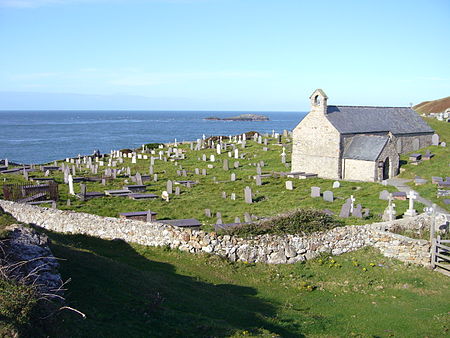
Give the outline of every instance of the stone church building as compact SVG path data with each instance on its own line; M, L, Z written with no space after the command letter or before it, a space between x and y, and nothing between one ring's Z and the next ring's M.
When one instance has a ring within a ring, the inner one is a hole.
M397 175L399 170L399 154L417 150L432 144L433 129L427 125L415 111L408 107L339 106L331 106L327 104L328 96L320 89L316 89L310 97L311 105L311 110L293 131L292 172L299 172L314 173L323 178L368 181L380 181Z

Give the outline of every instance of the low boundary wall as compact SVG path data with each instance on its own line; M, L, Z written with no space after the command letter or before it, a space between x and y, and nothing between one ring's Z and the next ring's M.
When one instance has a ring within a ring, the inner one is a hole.
M396 258L403 262L430 266L430 246L427 240L416 240L389 232L393 227L408 229L421 229L429 226L430 218L424 215L387 222L375 223L367 225L338 227L328 231L314 233L306 236L292 235L279 236L275 235L263 235L245 239L227 235L219 235L215 233L207 233L203 231L178 228L156 222L146 222L108 217L21 204L9 201L0 200L0 207L15 217L18 221L33 224L52 231L73 234L83 234L104 239L121 239L125 241L148 246L168 246L193 253L204 252L219 255L234 261L260 262L272 264L293 263L313 258L324 252L328 252L333 255L337 255L367 246L372 246L379 249L385 256Z

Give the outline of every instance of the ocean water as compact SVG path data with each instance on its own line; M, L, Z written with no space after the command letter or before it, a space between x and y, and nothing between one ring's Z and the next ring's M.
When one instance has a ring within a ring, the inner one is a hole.
M6 159L19 163L45 163L55 160L73 156L91 154L98 148L103 154L113 149L136 148L145 143L158 142L189 141L201 138L204 133L206 136L219 135L229 136L249 131L256 131L262 133L281 132L285 129L292 130L306 114L305 112L261 112L257 113L270 117L270 121L208 121L202 119L210 116L227 117L239 115L245 112L222 112L204 111L200 112L176 111L0 111L0 159Z

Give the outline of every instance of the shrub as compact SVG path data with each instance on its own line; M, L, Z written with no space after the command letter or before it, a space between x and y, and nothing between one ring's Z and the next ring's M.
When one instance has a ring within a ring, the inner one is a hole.
M144 147L148 149L149 150L156 149L161 145L163 144L159 143L148 143L143 145L145 146Z
M19 330L25 326L28 326L29 324L38 301L38 298L35 289L31 286L26 285L0 277L0 323L15 330Z
M240 237L244 237L253 235L274 234L282 235L285 234L309 234L315 232L328 230L338 226L342 226L344 223L330 215L318 210L310 208L306 208L302 209L298 209L282 214L254 223L244 225L227 230L226 233L230 235L235 235Z

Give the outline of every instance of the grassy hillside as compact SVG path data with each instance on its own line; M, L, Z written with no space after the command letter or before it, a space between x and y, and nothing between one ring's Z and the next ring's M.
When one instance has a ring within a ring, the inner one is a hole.
M450 327L448 304L450 285L447 277L420 267L409 266L382 256L370 248L332 258L326 256L303 264L283 265L232 263L215 256L190 254L161 248L150 248L118 241L107 241L79 235L64 235L49 233L54 243L52 249L57 256L64 259L61 263L63 278L72 278L68 286L67 299L70 305L85 313L88 317L84 319L73 313L61 313L59 325L53 328L52 335L78 337L90 336L107 337L175 337L264 336L269 337L368 336L445 337Z
M450 108L450 96L448 97L447 97L431 101L425 101L414 106L413 105L413 109L419 113L423 114L438 113L443 112L448 108Z
M437 186L431 183L431 176L450 177L450 124L446 122L441 121L431 118L425 118L426 122L433 128L440 137L440 140L447 143L447 147L435 146L431 146L420 150L420 153L425 154L427 149L435 155L430 161L423 161L418 165L413 165L409 162L407 154L401 156L402 166L405 170L399 177L413 179L417 176L419 176L428 180L428 181L425 185L415 186L413 181L409 185L422 196L432 201L450 212L450 206L443 203L444 198L436 198ZM412 152L417 154L417 151Z

